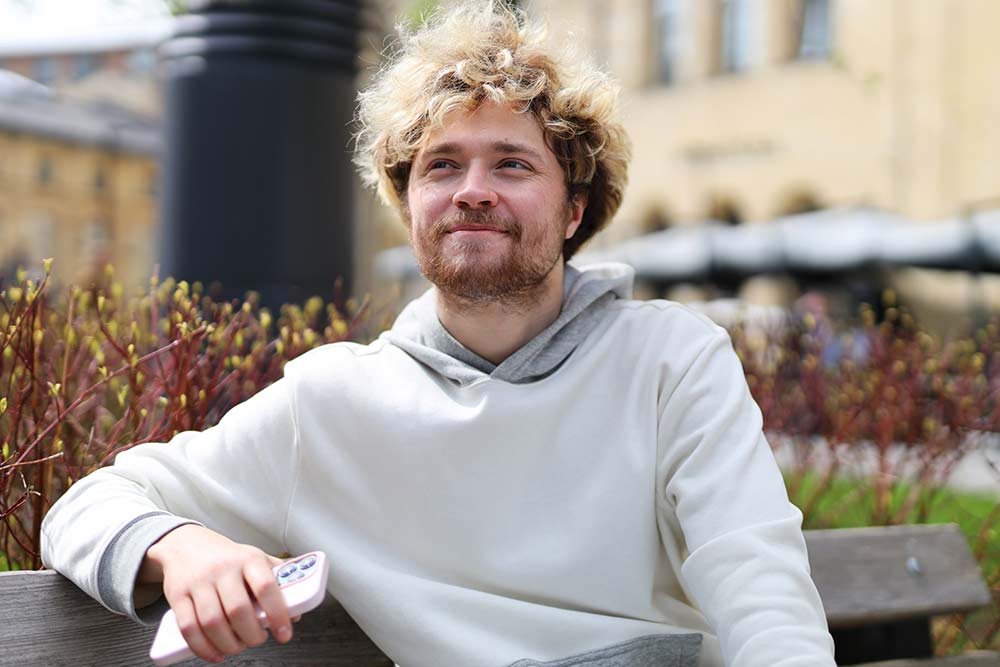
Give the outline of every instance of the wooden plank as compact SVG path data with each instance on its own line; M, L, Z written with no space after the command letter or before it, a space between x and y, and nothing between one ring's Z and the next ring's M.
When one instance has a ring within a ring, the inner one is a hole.
M903 526L806 532L813 577L822 596L831 629L969 610L990 603L990 597L961 532L953 525ZM0 573L0 667L17 667L36 664L56 667L98 664L114 667L148 664L148 650L154 630L108 612L58 573L49 571ZM392 665L336 601L328 598L322 607L302 617L291 643L283 646L272 642L229 659L225 664L244 667L307 667L325 665L336 667L379 667ZM1000 667L996 654L974 654L933 661L899 660L865 665L871 667ZM204 664L194 660L183 665Z
M847 627L970 610L989 605L992 599L964 537L956 524L944 524L805 531L813 579L823 600L829 625L833 627Z
M1000 667L1000 654L993 652L978 651L958 656L927 659L910 659L883 661L872 663L866 663L855 667Z
M138 625L129 619L109 612L66 579L54 571L0 573L0 667L22 667L26 665L44 665L48 667L79 667L83 665L101 665L107 667L132 667L149 664L148 652L155 629ZM394 663L384 656L335 600L329 597L321 607L305 615L295 627L293 641L282 646L273 641L230 658L223 664L244 667L391 667ZM186 666L205 665L201 660L193 659L180 664Z

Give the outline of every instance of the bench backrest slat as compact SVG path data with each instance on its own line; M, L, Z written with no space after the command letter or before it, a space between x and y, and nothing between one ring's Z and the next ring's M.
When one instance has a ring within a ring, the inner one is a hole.
M921 525L806 532L813 578L822 597L831 629L975 609L990 604L990 596L964 538L956 525ZM130 620L107 611L62 576L52 571L0 573L0 667L35 665L76 667L93 664L120 667L151 664L147 656L155 628L141 628ZM272 642L230 659L224 664L259 667L383 667L392 665L335 600L328 598L322 607L306 615L296 627L293 642L284 646Z
M138 626L129 619L109 612L55 571L0 573L0 667L22 667L26 665L44 665L48 667L79 667L83 665L101 665L107 667L133 667L152 664L147 655L156 628ZM223 664L247 667L392 667L392 661L385 657L336 601L329 597L320 608L304 616L296 626L292 643L280 645L270 640L264 645L229 659ZM202 661L192 660L181 665L205 665Z
M813 578L822 598L830 627L845 627L971 610L991 604L991 598L964 536L956 524L914 525L867 528L805 531Z

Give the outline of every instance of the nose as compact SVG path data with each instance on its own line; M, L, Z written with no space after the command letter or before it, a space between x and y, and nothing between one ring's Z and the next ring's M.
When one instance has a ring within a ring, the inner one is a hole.
M498 202L498 196L491 183L486 169L474 167L467 171L452 199L453 203L457 208L464 209L480 210L495 207Z

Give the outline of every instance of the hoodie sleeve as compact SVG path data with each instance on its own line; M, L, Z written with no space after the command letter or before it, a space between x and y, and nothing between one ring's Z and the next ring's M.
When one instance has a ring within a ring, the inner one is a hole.
M280 380L229 411L218 425L204 431L180 433L169 442L143 444L118 455L114 465L96 471L75 483L51 508L42 524L42 559L47 568L56 569L113 612L127 615L141 623L155 623L165 607L161 604L136 611L136 603L149 603L163 595L159 586L136 586L135 580L147 549L166 533L183 524L198 523L239 542L252 544L273 555L284 551L285 521L296 469L298 446L288 380Z
M741 365L725 330L712 326L713 332L668 395L660 399L659 450L659 479L665 481L657 510L675 515L687 546L688 556L680 570L687 589L718 636L727 667L834 667L833 647L820 597L810 576L805 542L801 530L801 513L787 498L784 483L762 429L762 416L749 391Z

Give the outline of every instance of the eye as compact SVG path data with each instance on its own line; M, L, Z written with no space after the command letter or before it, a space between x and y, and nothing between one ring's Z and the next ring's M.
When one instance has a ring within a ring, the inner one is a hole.
M442 159L438 159L430 162L427 166L427 170L441 169L450 167L452 165L447 161Z
M506 159L500 162L500 168L528 169L528 167L525 163L519 160L515 159Z

